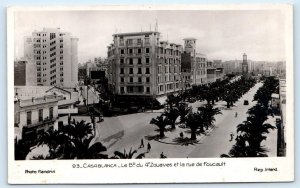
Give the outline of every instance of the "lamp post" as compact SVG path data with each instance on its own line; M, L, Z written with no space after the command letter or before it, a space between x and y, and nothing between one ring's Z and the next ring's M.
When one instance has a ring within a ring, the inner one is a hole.
M89 112L88 101L88 95L89 85L87 85L87 90L86 88L87 92L87 98L86 96L87 100L87 112Z

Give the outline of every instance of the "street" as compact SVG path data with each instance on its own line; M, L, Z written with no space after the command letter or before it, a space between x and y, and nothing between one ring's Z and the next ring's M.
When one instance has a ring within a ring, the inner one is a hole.
M228 110L224 101L220 101L214 104L222 110L222 114L216 116L215 127L211 130L209 134L205 136L197 137L200 142L193 145L184 146L170 142L164 143L153 140L149 141L153 149L144 156L147 158L159 158L162 151L169 158L187 157L191 158L214 157L220 157L221 154L227 154L235 142L235 140L230 141L230 134L233 133L236 137L236 126L244 121L248 115L246 114L247 110L256 104L252 99L258 88L262 86L262 83L258 83L236 103ZM143 138L146 146L148 141L144 136L153 136L158 134L156 125L149 125L150 120L160 114L159 112L148 112L144 113L139 113L114 117L105 117L104 122L96 124L96 135L95 142L101 141L108 149L107 153L112 155L114 151L119 151L123 152L125 148L127 152L131 149L138 149L137 153L142 153L146 152L146 148L139 149L140 140ZM265 144L271 150L267 153L271 156L276 156L276 142L272 142L276 139L276 130L271 131ZM171 140L179 135L179 128L173 132L166 132L167 140ZM189 105L195 109L206 102L196 102ZM249 100L249 105L243 105L244 100ZM235 117L235 112L239 113L237 117ZM190 136L186 132L185 136Z

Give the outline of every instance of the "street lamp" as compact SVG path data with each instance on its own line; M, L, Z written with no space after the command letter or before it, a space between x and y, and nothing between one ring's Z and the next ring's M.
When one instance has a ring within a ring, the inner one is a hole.
M88 95L89 85L87 85L87 98L86 96L87 100L87 112L89 112L88 101Z

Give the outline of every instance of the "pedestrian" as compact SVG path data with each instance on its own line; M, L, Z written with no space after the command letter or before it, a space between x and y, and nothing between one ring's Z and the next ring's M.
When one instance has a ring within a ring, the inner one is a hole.
M147 148L147 153L149 153L151 149L151 146L149 142L148 141Z
M166 158L166 157L163 152L160 154L160 158Z
M141 142L141 143L139 147L140 148L144 148L144 142L142 137Z
M180 137L183 138L184 136L183 132L180 132Z
M237 111L235 114L235 117L239 116L238 115Z
M229 139L230 143L233 139L234 135L232 132L230 135L230 141Z
M101 113L99 113L99 121L97 122L102 122L103 121L103 117Z

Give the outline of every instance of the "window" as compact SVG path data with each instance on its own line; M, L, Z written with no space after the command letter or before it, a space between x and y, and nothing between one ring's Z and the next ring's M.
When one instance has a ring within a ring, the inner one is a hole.
M142 52L141 48L138 48L138 54L141 54Z
M32 114L32 113L33 112L29 111L27 113L27 124L31 124L32 122L31 120L32 116L31 118Z
M124 87L120 87L120 92L122 93L126 92L124 90Z
M138 58L138 64L142 64L142 59L140 58Z
M146 53L149 53L150 52L150 48L146 48Z
M124 64L124 59L122 57L120 60L120 64Z
M138 77L138 83L142 83L142 77Z
M150 74L150 69L148 68L146 68L146 74Z
M150 63L150 58L146 58L146 63Z
M149 44L150 43L149 38L145 38L145 44Z
M141 39L137 39L137 44L141 44Z
M149 83L150 81L150 77L146 77L146 82Z
M150 87L146 87L146 92L149 93L150 93Z
M142 74L142 69L140 68L138 68L138 74Z
M124 41L123 37L121 38L120 36L120 46L124 46Z
M132 65L133 63L133 59L131 57L129 60L129 64Z
M53 119L53 107L50 107L49 110L49 116L50 120Z
M134 82L133 81L133 77L130 77L130 83Z
M121 54L124 54L124 49L121 49L120 53L121 51Z
M124 74L124 68L120 68L120 74Z
M128 53L131 54L133 53L133 49L129 48L131 49L128 49Z
M133 68L129 68L129 74L133 74Z
M121 83L124 83L124 77L121 77L120 80Z
M128 45L132 45L132 39L128 39L127 42Z

